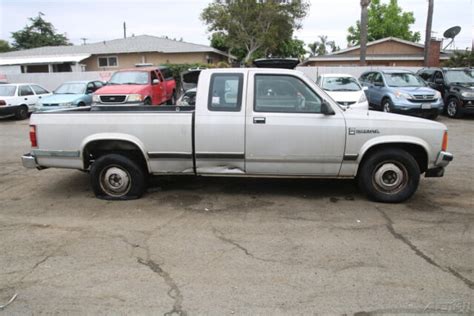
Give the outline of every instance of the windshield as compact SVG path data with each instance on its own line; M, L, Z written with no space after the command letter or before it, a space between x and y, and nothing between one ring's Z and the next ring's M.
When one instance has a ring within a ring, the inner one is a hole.
M132 71L128 72L124 71L122 72L118 72L113 75L110 80L108 84L129 84L144 85L148 84L149 80L148 79L148 73L143 71Z
M424 82L417 76L413 74L409 73L386 73L385 76L386 81L389 87L421 87L425 86Z
M322 87L324 90L331 91L360 91L361 87L355 78L349 77L324 77L322 83Z
M0 96L15 96L16 86L9 86L1 85L0 88Z
M85 92L86 84L84 83L65 83L58 87L54 92L56 94L84 94Z
M446 78L448 82L457 83L474 83L474 70L449 70L447 71L446 72Z

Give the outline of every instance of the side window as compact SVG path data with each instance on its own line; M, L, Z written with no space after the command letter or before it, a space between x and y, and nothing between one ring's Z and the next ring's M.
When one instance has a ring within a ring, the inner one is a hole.
M151 82L153 85L153 81L156 79L158 79L158 78L155 71L151 71L150 75L151 77Z
M48 94L49 92L45 89L40 86L36 85L31 85L31 87L37 95L39 95Z
M240 111L241 107L242 94L243 76L242 74L225 74L212 74L211 80L208 104L208 109L211 111Z
M104 84L103 83L99 81L95 81L94 84L96 88L96 90L102 87L103 87Z
M161 82L165 81L164 80L162 73L159 71L157 71L158 77L158 78L160 81Z
M86 92L89 93L94 92L96 89L93 83L91 82L90 81L87 85Z
M365 83L371 83L374 75L374 73L370 72L365 74L364 74L360 77L360 81L364 82Z
M439 71L437 71L436 73L435 71L434 80L440 79L444 81L444 79L443 74Z
M20 86L18 94L20 96L27 96L34 95L33 91L30 87L30 86L23 85L21 86Z
M255 75L255 90L254 109L255 112L273 112L296 113L321 113L321 109L322 99L309 87L299 78L287 75Z
M171 69L164 68L162 70L161 68L161 73L162 73L164 78L166 79L164 80L168 80L172 79L172 74L170 70Z
M374 73L374 75L372 77L372 82L375 83L373 84L378 83L383 85L384 83L382 77L383 76L379 73Z

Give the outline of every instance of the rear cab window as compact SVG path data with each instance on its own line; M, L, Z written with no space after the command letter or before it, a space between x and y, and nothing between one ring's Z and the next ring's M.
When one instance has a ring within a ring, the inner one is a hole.
M243 79L243 74L235 73L216 73L211 76L208 104L208 109L211 111L222 111L237 112L241 110Z

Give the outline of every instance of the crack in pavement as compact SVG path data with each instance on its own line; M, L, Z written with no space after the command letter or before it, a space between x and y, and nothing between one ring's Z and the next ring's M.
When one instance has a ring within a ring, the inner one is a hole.
M147 266L151 270L159 275L165 282L170 288L168 292L167 291L168 296L174 300L173 308L171 311L164 313L164 316L170 316L175 315L186 316L187 312L183 310L182 304L183 302L183 296L178 286L169 273L163 270L160 265L156 263L150 259L145 260L138 257L137 260L138 263Z
M254 259L265 262L279 262L276 260L263 258L256 256L247 249L234 240L227 237L225 237L224 233L213 227L213 234L220 240L224 242L232 245L237 248L243 252L248 256Z
M449 273L455 277L460 280L471 289L474 289L474 282L461 275L460 273L451 267L444 267L439 264L432 258L427 255L413 244L411 241L402 234L396 231L393 226L394 222L383 210L376 206L377 211L382 215L386 222L386 227L393 237L401 241L414 251L416 255L420 257L430 264L445 272Z

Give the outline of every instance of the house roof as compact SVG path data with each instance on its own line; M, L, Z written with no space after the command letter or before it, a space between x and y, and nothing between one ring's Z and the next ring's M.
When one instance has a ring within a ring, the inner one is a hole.
M0 66L7 65L22 65L29 64L27 65L42 64L54 63L75 62L79 62L91 56L91 54L77 54L73 55L62 55L40 56L24 56L0 57Z
M87 44L83 45L63 46L49 46L30 49L10 52L0 54L0 59L11 57L29 57L50 56L67 55L88 54L92 55L107 54L130 53L156 52L165 53L185 53L210 52L222 55L228 57L228 54L209 46L179 41L148 35L141 35L126 38Z
M327 54L326 55L309 57L305 62L312 61L356 61L361 58L357 55L350 55L346 54L346 53L360 49L360 45L355 46ZM397 61L402 60L424 60L424 56L422 52L419 54L367 54L366 58L368 61L383 60L393 60ZM404 40L399 38L393 37L388 37L367 43L367 47L372 46L386 42L393 41L406 45L412 46L417 48L424 49L424 45ZM442 60L449 59L449 55L444 51L440 51L440 59Z

